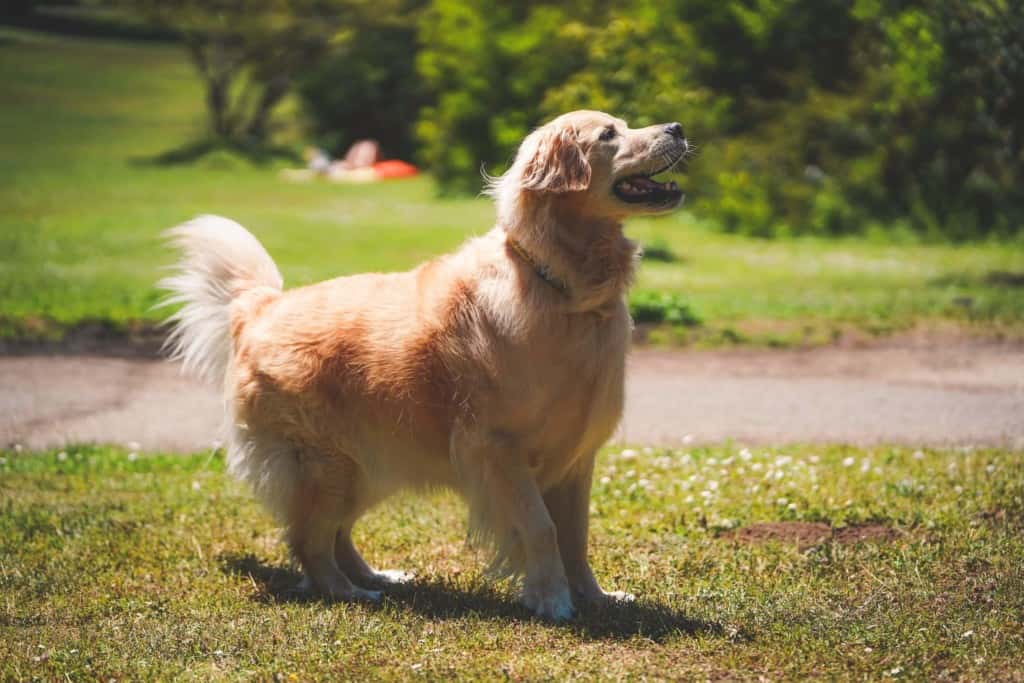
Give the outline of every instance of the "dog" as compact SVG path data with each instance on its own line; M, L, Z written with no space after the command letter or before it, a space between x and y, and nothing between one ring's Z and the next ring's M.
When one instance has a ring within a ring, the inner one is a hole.
M637 246L624 236L622 222L629 216L670 212L684 201L678 185L651 178L678 165L690 147L679 123L632 129L623 121L601 112L576 111L551 120L525 137L508 172L487 182L497 207L496 226L455 251L403 273L355 275L285 291L279 270L256 238L233 220L203 216L168 231L168 240L184 253L175 273L161 282L170 303L184 305L170 319L169 352L188 371L223 387L227 413L227 459L229 470L247 483L285 528L285 539L304 573L304 583L331 600L379 600L381 588L410 576L401 571L376 571L365 562L351 541L352 527L367 510L399 489L449 487L468 501L471 539L488 542L493 551L492 571L521 578L521 602L543 619L568 620L578 604L633 599L628 594L603 591L587 561L589 501L595 454L614 431L622 413L625 363L632 326L625 299L638 255Z

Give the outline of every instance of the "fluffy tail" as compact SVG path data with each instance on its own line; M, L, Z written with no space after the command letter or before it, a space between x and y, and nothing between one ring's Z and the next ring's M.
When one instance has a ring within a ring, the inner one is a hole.
M273 260L255 237L235 221L208 214L168 230L165 235L169 243L183 252L183 257L175 267L176 273L162 280L158 286L170 293L161 305L184 304L167 322L173 326L164 347L173 359L182 361L186 371L206 380L219 384L223 382L231 354L231 302L245 291L265 287L280 291L283 285L282 278Z

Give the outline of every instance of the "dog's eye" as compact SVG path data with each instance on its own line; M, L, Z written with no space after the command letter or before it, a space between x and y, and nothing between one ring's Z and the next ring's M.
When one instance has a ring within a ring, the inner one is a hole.
M616 128L611 127L607 128L600 134L599 139L601 141L608 141L614 138L617 134Z

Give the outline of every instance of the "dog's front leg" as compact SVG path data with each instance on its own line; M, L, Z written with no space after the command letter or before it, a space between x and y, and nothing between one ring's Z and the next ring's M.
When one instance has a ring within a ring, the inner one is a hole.
M609 592L602 590L595 577L587 559L589 526L589 509L594 457L590 456L578 465L563 482L548 491L544 496L545 503L556 526L561 554L572 592L578 599L591 604L601 604L612 601L632 601L633 595L621 591Z
M545 504L539 488L528 467L526 454L522 452L515 437L505 432L491 431L471 435L461 441L457 456L463 467L472 470L474 478L481 490L476 492L478 504L484 507L486 522L498 539L512 530L521 549L525 575L521 598L522 602L539 616L558 621L572 618L574 610L568 583L558 546L557 531ZM499 541L498 552L510 552L510 547L502 548Z

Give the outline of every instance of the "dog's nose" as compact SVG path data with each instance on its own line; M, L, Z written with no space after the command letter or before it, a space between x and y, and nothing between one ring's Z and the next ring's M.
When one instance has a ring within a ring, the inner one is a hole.
M669 123L665 128L665 132L672 136L680 139L684 139L685 135L684 130L681 124L677 122Z

